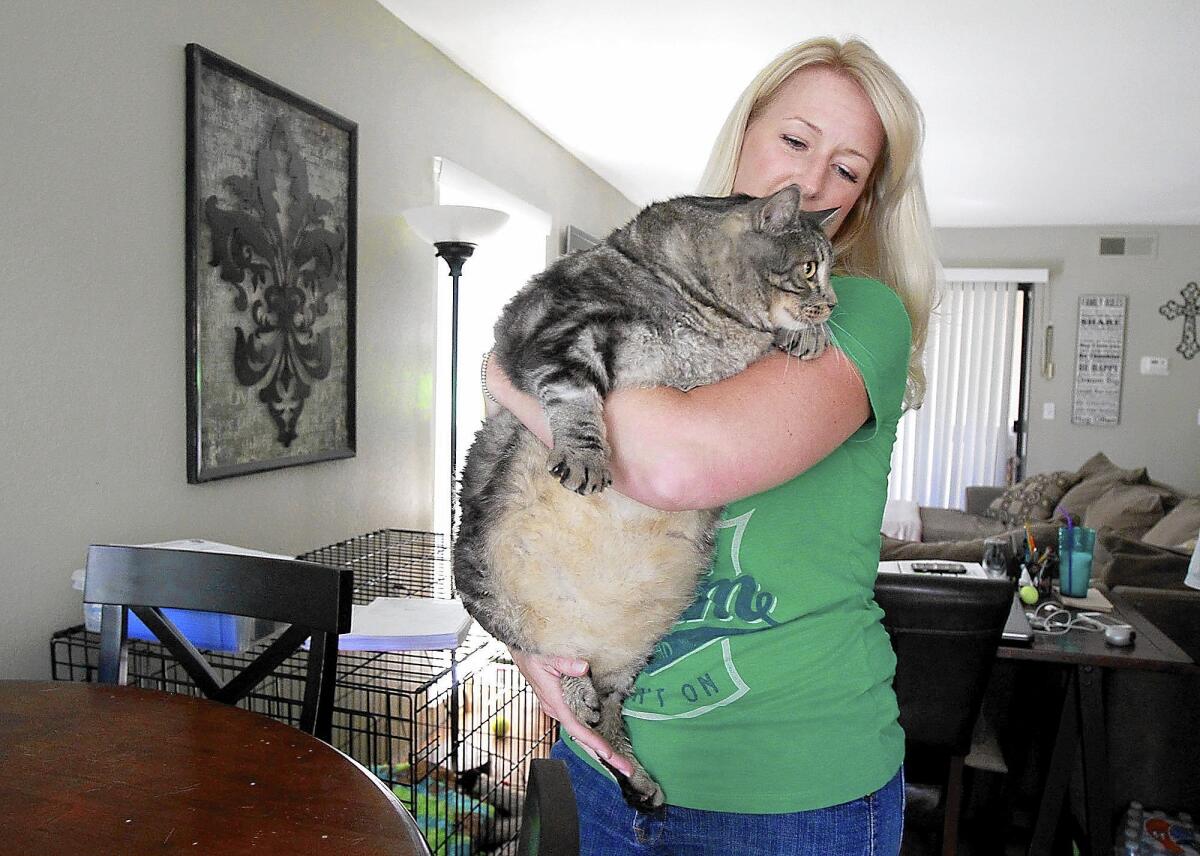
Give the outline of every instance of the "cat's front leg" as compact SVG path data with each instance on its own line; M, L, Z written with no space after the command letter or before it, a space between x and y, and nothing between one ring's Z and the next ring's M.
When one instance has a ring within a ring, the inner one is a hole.
M775 345L792 355L804 360L810 360L820 356L831 342L827 323L819 324L806 324L796 329L777 329L775 337Z
M566 488L582 495L586 495L602 491L611 484L610 453L602 417L602 400L596 390L575 387L555 386L548 388L542 396L542 404L548 420L553 442L548 458L548 470Z

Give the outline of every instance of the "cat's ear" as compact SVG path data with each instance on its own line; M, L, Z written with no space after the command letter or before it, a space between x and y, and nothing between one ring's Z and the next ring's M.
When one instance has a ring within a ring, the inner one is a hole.
M840 210L838 207L817 211L805 212L805 216L812 220L815 224L823 229L832 223L834 219Z
M802 193L797 185L790 185L760 201L760 206L755 221L756 230L766 234L780 234L793 224L801 211Z

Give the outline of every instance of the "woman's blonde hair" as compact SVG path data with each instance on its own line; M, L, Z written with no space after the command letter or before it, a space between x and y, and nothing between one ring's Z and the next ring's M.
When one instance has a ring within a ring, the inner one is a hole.
M920 154L924 130L923 115L913 95L893 70L864 42L854 39L842 42L829 38L816 38L791 47L766 66L744 91L726 120L713 148L698 191L703 194L719 196L731 194L746 128L765 109L791 75L804 67L823 66L836 70L858 83L872 102L885 130L886 142L867 185L850 214L844 220L834 240L835 264L839 272L876 278L891 287L901 299L911 320L912 336L905 406L920 407L926 387L923 358L929 316L935 302L938 268L920 168Z

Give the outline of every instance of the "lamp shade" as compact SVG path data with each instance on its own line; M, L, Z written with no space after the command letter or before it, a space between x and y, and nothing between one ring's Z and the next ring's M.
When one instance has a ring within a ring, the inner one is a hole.
M449 205L434 205L408 209L402 213L409 225L417 235L430 244L445 242L460 242L477 244L499 230L509 220L509 214L500 210L471 206Z
M1197 543L1194 548L1185 580L1185 584L1190 587L1196 589L1200 589L1200 533L1198 533Z

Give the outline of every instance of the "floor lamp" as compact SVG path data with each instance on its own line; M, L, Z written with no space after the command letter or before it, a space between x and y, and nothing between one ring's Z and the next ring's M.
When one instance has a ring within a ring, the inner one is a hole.
M452 539L456 522L457 447L457 396L459 282L464 263L473 253L477 244L498 231L510 218L506 212L482 207L450 205L434 205L405 210L402 214L414 232L425 241L434 245L437 250L436 255L446 261L452 281L451 313L450 388L450 524L448 536Z

